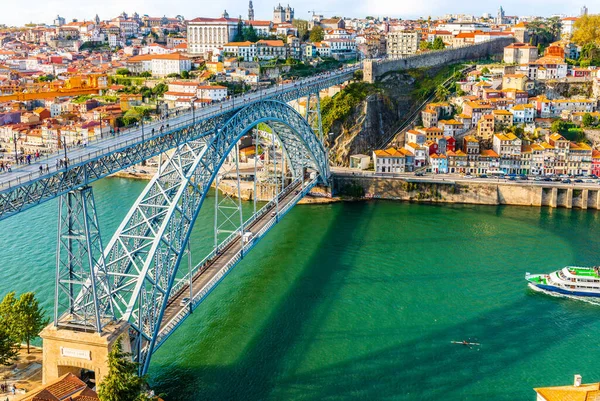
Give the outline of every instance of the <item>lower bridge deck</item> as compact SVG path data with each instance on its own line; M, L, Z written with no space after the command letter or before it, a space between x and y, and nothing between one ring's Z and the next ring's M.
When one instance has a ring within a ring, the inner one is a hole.
M273 200L263 207L244 227L244 232L252 232L252 238L242 243L242 232L238 231L225 240L218 253L214 252L192 272L191 293L190 288L189 277L173 288L171 297L164 312L154 350L155 351L215 287L225 276L262 237L290 209L316 185L317 180L313 179L309 181L296 180L286 188L278 197L278 201Z

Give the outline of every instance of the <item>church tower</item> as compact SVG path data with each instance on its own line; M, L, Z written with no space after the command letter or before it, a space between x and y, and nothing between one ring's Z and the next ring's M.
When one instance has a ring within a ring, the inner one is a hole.
M251 0L249 2L248 16L248 20L250 21L254 21L254 13L253 4Z
M290 23L293 21L294 17L294 9L289 6L289 4L288 4L285 10L285 21Z

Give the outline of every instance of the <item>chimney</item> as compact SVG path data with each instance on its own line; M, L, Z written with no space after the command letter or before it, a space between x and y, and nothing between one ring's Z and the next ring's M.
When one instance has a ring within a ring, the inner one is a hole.
M581 385L582 379L581 375L577 374L575 375L574 376L574 387L580 387Z

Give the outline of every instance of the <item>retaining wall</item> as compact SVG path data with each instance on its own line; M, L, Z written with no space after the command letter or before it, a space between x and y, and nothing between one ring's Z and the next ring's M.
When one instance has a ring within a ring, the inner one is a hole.
M592 186L588 188L565 185L550 185L546 186L528 183L476 183L464 182L456 183L452 181L412 182L397 178L388 178L361 176L352 176L335 174L332 179L332 190L334 195L339 194L351 187L359 186L364 190L365 198L386 199L421 202L478 204L493 205L542 206L600 210L600 188Z
M372 83L388 72L418 68L431 67L447 64L460 61L475 60L498 54L503 54L503 48L514 42L514 38L498 38L492 40L473 45L428 52L396 59L380 60L381 61L369 60L365 60L363 63L364 81Z

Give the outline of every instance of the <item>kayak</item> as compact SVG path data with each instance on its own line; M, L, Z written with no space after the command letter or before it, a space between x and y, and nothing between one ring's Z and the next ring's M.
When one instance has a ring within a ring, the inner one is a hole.
M452 344L457 344L471 346L478 346L482 345L480 343L476 343L463 341L451 341Z

